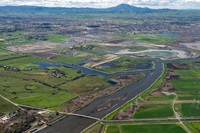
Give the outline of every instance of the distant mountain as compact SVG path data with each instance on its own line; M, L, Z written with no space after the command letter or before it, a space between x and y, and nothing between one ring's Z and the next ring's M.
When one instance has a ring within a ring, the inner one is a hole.
M5 14L12 13L24 13L28 14L29 13L33 14L38 13L51 13L55 14L70 13L123 13L146 13L159 12L163 12L172 11L169 9L158 9L142 8L133 6L126 4L121 4L119 5L114 7L108 8L99 9L97 8L72 8L54 7L45 7L27 6L4 6L0 7L0 13L7 13Z
M108 8L107 10L111 12L124 13L149 13L155 11L156 11L156 10L148 8L142 8L133 6L126 4L121 4L115 7Z

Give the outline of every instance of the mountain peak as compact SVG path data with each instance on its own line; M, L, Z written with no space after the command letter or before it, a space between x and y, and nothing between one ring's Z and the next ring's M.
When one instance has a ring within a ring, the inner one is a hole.
M122 13L132 12L139 13L147 13L151 12L151 9L147 8L142 8L134 6L127 4L123 3L114 7L109 8L110 10Z
M116 6L117 7L134 7L128 4L123 3Z

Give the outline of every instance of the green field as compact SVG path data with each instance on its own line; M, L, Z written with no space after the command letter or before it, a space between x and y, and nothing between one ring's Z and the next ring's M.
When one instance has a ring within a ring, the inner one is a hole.
M181 78L185 79L189 79L200 78L200 70L175 70L175 71Z
M106 133L120 133L119 127L116 125L109 125L107 128Z
M11 112L19 110L18 109L18 108L9 102L5 100L1 97L0 98L0 116L7 114Z
M178 106L177 112L178 110L182 115L184 117L193 117L200 116L200 104L198 103L186 103L182 104L175 105Z
M192 133L199 133L200 129L200 122L185 122L185 124L189 129Z
M122 57L120 58L110 62L111 66L112 67L101 68L99 67L97 68L98 70L110 73L120 71L132 71L136 69L137 69L137 65L139 64L145 66L147 65L146 61L148 60L138 58L128 57ZM111 65L113 64L114 66ZM139 70L139 67L138 68Z
M53 34L55 35L49 35L49 37L48 41L54 43L65 42L65 40L63 40L69 38L69 36L57 35Z
M19 31L14 31L16 32L10 32L3 34L2 38L6 38L5 41L1 42L0 43L0 47L4 47L14 45L29 44L34 43L38 40L36 40L32 38L31 40L28 36L28 35L25 34Z
M167 96L163 95L165 96L148 96L144 99L147 101L173 101L175 97L176 96L170 95L171 96Z
M197 99L195 100L200 100L200 92L197 92L193 91L195 92L183 91L181 92L177 92L178 96L178 99L181 100L192 100Z
M31 67L29 66L34 67L38 66L37 65L32 63L36 62L45 61L36 57L31 56L23 57L15 59L8 59L13 57L11 55L11 57L9 56L7 57L5 58L10 60L2 61L0 61L0 65L4 65L12 67L15 67L21 69L21 70L26 68L27 67Z
M39 107L44 108L50 108L50 109L54 108L59 109L59 105L63 104L62 103L67 101L75 97L77 95L68 92L66 91L60 90L46 86L32 80L28 80L12 77L3 77L5 76L1 77L2 82L0 84L0 93L7 98L16 103L21 104Z
M63 62L72 63L79 62L83 60L83 58L79 57L72 56L68 57L61 55L58 56L53 59L54 60L59 62Z
M160 104L158 105L153 105L143 106L136 110L135 115L134 113L134 118L138 119L145 118L161 118L174 117L174 113L172 109L172 105L166 104Z
M186 132L183 128L176 124L151 124L147 125L121 125L121 132L124 133L186 133ZM109 133L111 132L107 132L105 133Z
M200 89L199 85L200 87L200 81L199 83L200 80L198 79L193 78L195 79L190 78L192 79L187 79L173 80L171 81L172 83L175 87L177 89L181 91L199 91Z
M118 36L124 37L126 38L130 38L141 41L149 43L162 44L168 44L173 43L171 42L175 39L172 37L159 36L152 34L134 34L136 35L132 34L119 34Z
M110 86L110 85L103 77L99 76L93 76L87 75L83 77L73 81L74 82L69 82L60 86L62 88L64 88L69 91L72 92L79 94L88 94L92 92L98 91Z

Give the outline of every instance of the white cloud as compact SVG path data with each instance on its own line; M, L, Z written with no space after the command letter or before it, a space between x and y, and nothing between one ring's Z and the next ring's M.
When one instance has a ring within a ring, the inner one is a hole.
M53 6L60 7L99 7L99 8L116 6L117 5L122 3L126 3L132 5L144 7L159 8L193 8L200 9L200 0L0 0L0 5L23 5L42 6L46 6L55 7Z

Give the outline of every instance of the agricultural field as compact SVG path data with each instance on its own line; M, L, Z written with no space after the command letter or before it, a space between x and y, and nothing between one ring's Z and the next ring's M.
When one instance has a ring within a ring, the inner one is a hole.
M145 122L136 123L132 122L134 123L128 122L127 124L124 122L120 123L101 124L97 124L91 128L86 131L82 132L85 133L118 133L122 132L123 133L153 133L161 133L159 132L168 133L170 132L175 133L186 133L186 132L180 124L174 123L169 123L171 122L165 123L161 123L163 122L157 123L143 123ZM194 125L190 125L192 129L192 127ZM195 130L194 128L193 130Z
M122 132L127 133L134 133L134 132L138 133L136 132L140 133L138 132L153 133L151 132L158 133L169 133L167 132L174 133L186 133L186 131L184 131L184 129L177 124L156 124L156 127L154 124L150 124L148 125L124 125L120 126ZM113 133L111 132L107 131L109 132L105 132L108 133ZM109 127L108 128L109 130Z
M174 113L172 109L172 105L164 104L159 105L159 104L157 105L142 106L138 109L137 109L134 115L135 120L136 119L147 118L165 118L174 117Z

